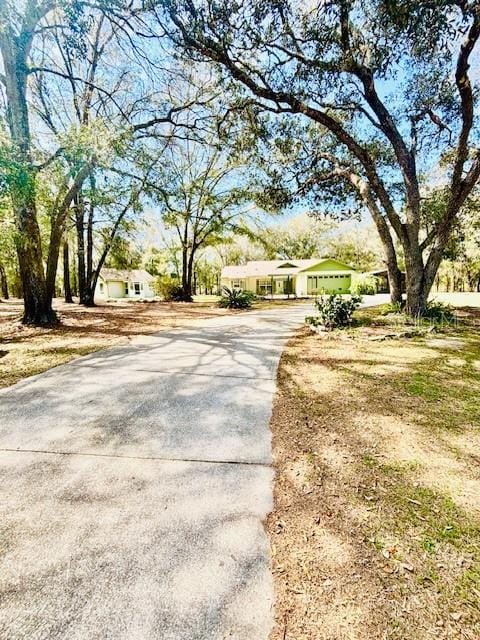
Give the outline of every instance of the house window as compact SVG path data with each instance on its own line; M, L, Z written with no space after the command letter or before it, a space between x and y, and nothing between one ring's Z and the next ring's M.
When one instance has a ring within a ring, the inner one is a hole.
M104 284L101 282L99 286L100 293L103 294L104 290Z
M257 294L262 296L271 295L272 291L272 283L271 279L261 279L257 280Z
M135 284L134 282L134 291L135 295L140 295L141 288L140 287L140 283L136 282Z
M125 282L125 295L129 296L129 287L128 282Z
M237 289L244 289L245 287L245 280L239 279L234 279L236 280L232 280L231 284L232 288Z

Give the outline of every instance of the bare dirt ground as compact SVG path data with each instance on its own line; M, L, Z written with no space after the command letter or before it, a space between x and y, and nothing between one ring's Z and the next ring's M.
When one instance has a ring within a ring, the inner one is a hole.
M76 304L65 304L62 300L56 299L54 304L62 323L55 328L40 328L23 326L20 322L22 310L22 302L18 300L0 302L0 387L8 386L25 377L36 374L78 357L106 347L127 342L137 335L145 335L180 326L187 326L192 320L222 315L232 312L220 309L209 300L198 302L192 304L153 302L144 303L134 302L105 303L91 308L80 307Z
M480 630L480 310L471 308L461 310L462 322L457 326L419 337L381 340L382 335L399 332L398 322L379 316L376 309L358 311L361 326L322 338L306 329L299 330L287 346L279 369L279 388L274 405L272 424L276 471L275 509L266 522L271 539L276 597L276 622L270 640L425 640L433 638L479 640Z

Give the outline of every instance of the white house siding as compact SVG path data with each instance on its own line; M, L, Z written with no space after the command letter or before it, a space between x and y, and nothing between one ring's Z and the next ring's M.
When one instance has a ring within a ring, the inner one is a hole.
M117 281L111 280L105 281L100 279L98 280L95 292L95 297L103 299L120 299L124 298L131 299L142 299L155 297L155 293L148 282L139 283L140 287L140 294L135 293L135 286L133 282ZM128 294L127 291L127 285L128 287Z
M141 293L137 294L135 288L135 282L129 282L128 285L128 298L135 299L150 298L154 297L155 294L148 283L138 283L140 286L140 292Z

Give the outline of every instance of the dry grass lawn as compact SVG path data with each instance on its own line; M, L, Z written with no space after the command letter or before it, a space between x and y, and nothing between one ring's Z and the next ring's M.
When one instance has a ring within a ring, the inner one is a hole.
M266 522L271 538L277 600L276 621L271 640L418 640L455 638L473 640L480 639L480 310L465 310L465 324L420 337L381 340L371 339L396 330L374 310L358 311L363 326L322 338L302 328L286 347L279 370L279 385L272 421L276 470L275 509Z
M104 303L92 308L81 307L76 304L67 304L57 299L54 304L62 323L57 327L45 329L23 326L20 322L22 310L21 300L13 300L0 303L0 387L8 386L28 376L34 375L78 357L103 348L133 340L135 336L152 334L159 331L189 324L195 319L223 315L230 311L220 309L208 299L194 304L151 302L146 303L134 302Z

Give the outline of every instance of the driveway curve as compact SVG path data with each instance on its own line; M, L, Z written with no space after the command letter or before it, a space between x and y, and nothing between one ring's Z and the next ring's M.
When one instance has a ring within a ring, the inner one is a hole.
M272 507L272 478L269 422L278 361L285 341L309 310L304 303L268 311L252 312L200 321L196 325L134 340L130 345L97 352L0 391L0 637L12 640L107 640L266 640L271 627L273 598L268 544L261 522Z

